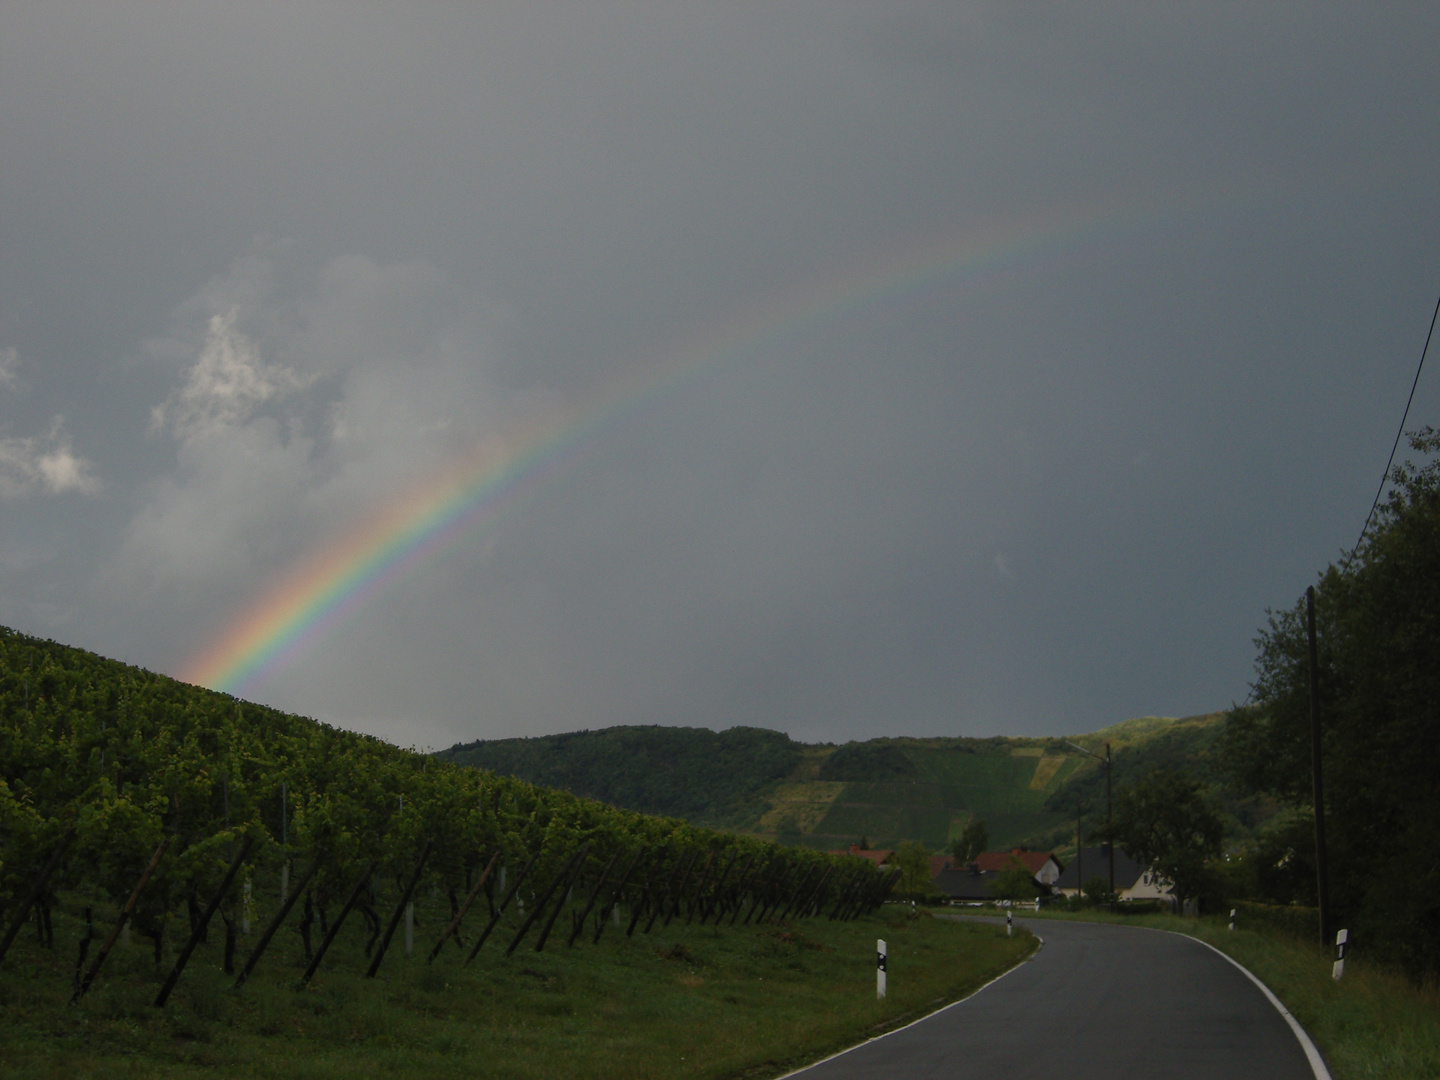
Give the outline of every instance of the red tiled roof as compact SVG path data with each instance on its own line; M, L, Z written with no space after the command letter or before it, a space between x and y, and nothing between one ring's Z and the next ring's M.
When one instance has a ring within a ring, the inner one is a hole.
M847 850L839 850L826 852L831 855L850 855L864 858L872 862L877 866L882 865L894 854L893 849L862 849L852 843Z
M1039 873L1047 861L1053 857L1052 852L1034 852L1015 849L1007 852L985 852L978 855L975 861L982 872L997 872L1008 868L1015 859L1032 872L1032 876Z

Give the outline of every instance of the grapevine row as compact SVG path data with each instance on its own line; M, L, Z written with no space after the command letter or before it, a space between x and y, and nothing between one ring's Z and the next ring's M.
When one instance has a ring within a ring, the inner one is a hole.
M477 770L447 765L419 753L0 628L0 912L4 913L0 960L23 923L32 918L42 942L49 934L50 911L63 900L97 905L118 911L109 929L88 930L76 969L76 998L89 989L124 924L152 942L158 970L168 925L188 915L188 931L156 1002L163 1003L217 914L225 927L225 967L244 983L284 924L300 933L311 979L342 926L356 914L365 922L371 977L379 970L410 898L421 888L448 900L449 924L427 954L432 961L448 943L473 959L483 946L542 949L558 929L569 945L600 940L610 919L619 934L647 933L674 920L743 922L817 915L848 919L879 905L894 882L871 866L625 810ZM236 952L258 888L274 906L268 924L242 960Z

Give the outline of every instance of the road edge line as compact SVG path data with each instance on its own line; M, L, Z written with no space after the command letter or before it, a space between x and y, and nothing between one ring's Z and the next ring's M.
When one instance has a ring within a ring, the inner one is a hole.
M872 1037L779 1076L774 1080L786 1080L872 1043L899 1033L971 999L1033 960L1041 952L1045 943L1043 937L1031 930L1037 941L1037 946L1011 967L968 994L917 1018L902 1026ZM1320 1080L1332 1080L1328 1074Z
M1242 964L1221 950L1200 938L1182 932L1150 927L1138 927L1142 929L1155 929L1194 941L1219 955L1243 973L1257 986L1288 1024L1300 1045L1311 1067L1316 1080L1333 1080L1321 1054L1301 1024L1262 980Z

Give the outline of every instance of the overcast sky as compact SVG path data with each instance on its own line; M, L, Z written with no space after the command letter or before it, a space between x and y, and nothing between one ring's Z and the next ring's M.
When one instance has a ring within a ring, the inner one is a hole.
M1287 606L1358 534L1389 451L1440 286L1440 6L1414 5L1116 4L168 4L107 2L0 6L0 623L180 676L278 583L481 444L518 454L535 423L582 420L562 457L528 478L523 496L368 593L244 686L245 696L415 746L637 723L770 726L811 741L892 735L1076 733L1136 715L1208 712L1245 697L1265 608ZM1423 377L1409 425L1440 422L1440 371Z

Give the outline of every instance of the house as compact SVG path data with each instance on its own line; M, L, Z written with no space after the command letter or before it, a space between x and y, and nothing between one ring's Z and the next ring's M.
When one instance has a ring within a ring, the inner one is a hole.
M1117 898L1121 900L1159 899L1172 900L1170 886L1160 883L1152 870L1136 861L1122 849L1116 848L1114 861L1115 869L1114 885ZM1109 881L1109 844L1083 848L1058 877L1053 887L1056 892L1071 897L1081 893L1086 882L1096 877Z
M984 901L992 898L990 884L998 873L1018 862L1028 870L1036 884L1037 893L1047 892L1063 871L1063 866L1052 852L1031 852L1016 848L1008 852L982 852L973 863L958 868L951 859L944 859L945 864L933 876L934 885L953 901Z
M975 861L980 871L987 873L995 873L1007 868L1016 860L1029 869L1033 878L1040 884L1051 888L1060 876L1064 868L1052 852L1035 852L1015 848L1008 852L985 852L978 855Z
M974 862L958 868L952 865L942 870L933 880L935 887L953 902L986 901L991 900L990 883L995 875L991 872L981 871Z

